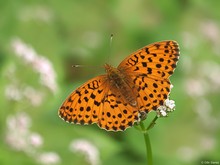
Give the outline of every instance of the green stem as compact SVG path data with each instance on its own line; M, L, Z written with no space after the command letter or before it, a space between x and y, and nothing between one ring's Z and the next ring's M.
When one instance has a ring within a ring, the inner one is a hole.
M152 151L151 146L150 140L149 136L148 131L149 130L155 125L156 121L158 118L156 115L153 120L151 122L147 128L145 128L145 126L143 122L144 121L140 121L140 126L142 133L143 133L145 142L146 150L147 161L147 165L153 165Z
M146 148L147 161L147 165L153 165L152 152L150 141L149 135L142 121L140 122L140 126L144 135L145 144Z
M156 120L158 119L158 115L157 117L156 115L149 125L146 130L148 131L149 130L154 127L155 123L156 125Z

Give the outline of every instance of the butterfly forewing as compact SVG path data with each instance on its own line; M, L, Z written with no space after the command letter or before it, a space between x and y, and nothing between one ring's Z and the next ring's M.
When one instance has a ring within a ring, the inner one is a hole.
M133 53L124 60L122 61L118 67L119 70L126 70L124 71L130 74L137 74L135 73L142 74L147 74L148 77L151 77L157 79L162 79L160 80L166 79L171 75L176 67L176 64L178 60L179 56L179 47L176 41L163 41L161 42L157 42L144 47Z
M108 84L106 75L102 75L94 78L90 80L77 89L72 93L69 96L64 102L60 108L59 111L59 116L66 121L71 123L82 124L88 124L97 123L99 119L99 115L102 110L102 100L106 92L106 84Z

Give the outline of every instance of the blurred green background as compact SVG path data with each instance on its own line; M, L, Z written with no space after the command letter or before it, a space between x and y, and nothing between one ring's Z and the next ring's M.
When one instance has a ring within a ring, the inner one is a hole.
M10 0L6 1L0 0L0 72L1 76L0 87L0 125L0 165L16 164L29 165L33 164L84 165L110 165L114 164L127 165L146 165L146 154L144 144L143 135L134 128L130 128L123 132L107 132L94 125L87 126L73 125L66 123L59 118L57 114L60 105L71 91L87 80L105 71L99 67L107 62L116 66L127 56L134 51L150 43L163 40L175 40L179 43L181 50L181 56L175 74L170 78L174 86L171 93L171 97L176 103L176 110L167 117L159 119L155 127L150 131L150 135L153 153L154 164L175 164L182 165L220 162L220 138L219 123L220 113L219 109L220 93L220 1L178 0L159 1L141 0L101 1L97 0L85 1L60 1L56 0L36 1L14 1ZM72 68L76 64L88 66L81 68ZM114 35L112 43L110 48L110 34ZM149 118L154 117L155 113L150 113ZM146 124L151 120L147 119Z

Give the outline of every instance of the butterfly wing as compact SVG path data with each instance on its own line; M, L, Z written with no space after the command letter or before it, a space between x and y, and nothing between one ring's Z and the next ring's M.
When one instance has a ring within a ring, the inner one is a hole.
M138 107L134 107L127 103L123 101L121 94L117 92L113 91L109 88L103 100L103 104L102 113L100 113L100 119L98 123L99 126L107 130L118 131L123 131L127 128L132 126L134 123L134 122L138 121L139 117Z
M172 75L175 68L176 68L176 64L179 58L179 47L177 42L175 41L160 41L162 42L157 42L144 47L133 53L121 62L118 67L119 70L123 70L131 74L137 73L140 74L147 74L147 76L154 79L158 79L162 80L166 79L171 75Z
M70 94L68 98L64 102L61 106L58 112L59 116L64 120L69 123L82 124L90 124L97 123L99 126L101 128L112 131L121 131L126 129L134 124L134 122L138 120L138 108L134 109L130 104L124 103L122 98L119 93L112 89L110 87L109 81L106 75L102 75L104 76L99 76L92 79L87 82Z
M60 108L58 112L58 115L64 120L70 123L81 124L88 124L97 123L99 119L99 115L102 109L102 100L105 94L107 88L106 87L107 79L106 75L102 75L94 78L90 80L81 86L69 95L69 96L63 103Z
M170 81L168 80L156 80L148 77L146 76L139 75L131 77L133 78L133 83L135 84L135 88L134 89L138 91L137 101L139 106L139 111L143 111L148 112L152 110L155 110L159 107L157 106L163 105L164 101L168 98L168 95L170 91Z
M127 83L133 88L134 92L138 90L138 95L137 100L139 107L140 111L148 112L152 110L156 110L158 106L163 104L163 103L168 97L170 90L170 85L169 76L173 74L174 69L176 68L176 64L179 58L179 47L176 41L164 41L160 42L157 42L144 47L133 53L119 64L118 69L125 75Z

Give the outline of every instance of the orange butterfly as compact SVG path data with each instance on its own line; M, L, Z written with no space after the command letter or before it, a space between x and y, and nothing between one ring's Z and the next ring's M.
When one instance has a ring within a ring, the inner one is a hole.
M116 69L108 64L104 65L107 74L101 75L91 79L71 93L69 97L63 103L59 110L59 116L67 122L78 124L90 124L97 123L100 128L110 131L122 131L131 126L136 122L140 120L140 115L142 112L147 113L152 110L156 110L167 99L170 92L170 83L169 78L173 73L179 58L179 47L177 41L164 41L151 44L140 49L133 53L121 62Z

